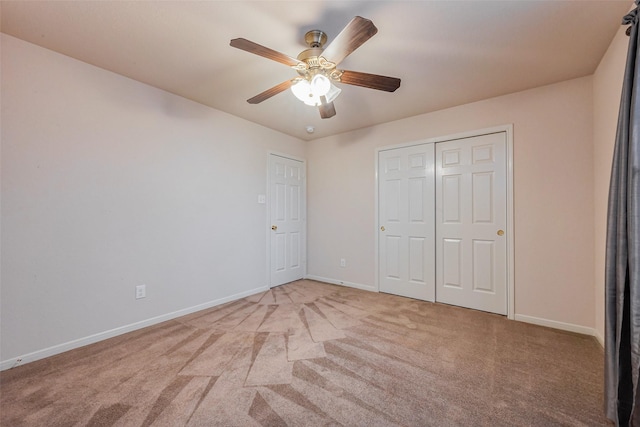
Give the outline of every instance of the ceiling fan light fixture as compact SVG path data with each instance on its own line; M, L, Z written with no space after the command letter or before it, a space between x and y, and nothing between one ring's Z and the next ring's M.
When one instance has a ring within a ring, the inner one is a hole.
M301 101L310 106L316 106L320 104L320 96L314 93L312 84L306 79L302 79L295 83L290 87L294 95Z
M320 97L325 96L328 102L332 102L340 94L341 90L331 83L331 80L323 74L316 74L311 81L303 78L300 79L291 86L291 90L296 97L307 105L312 106L318 106L322 104Z

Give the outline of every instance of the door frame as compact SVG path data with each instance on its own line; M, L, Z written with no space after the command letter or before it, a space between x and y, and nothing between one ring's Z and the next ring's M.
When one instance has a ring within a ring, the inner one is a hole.
M275 156L295 161L301 162L303 171L303 185L304 195L302 198L302 231L303 245L301 245L302 252L301 257L303 278L307 278L307 184L306 160L289 154L275 151L268 151L266 158L267 162L266 169L265 217L266 243L266 289L272 289L271 274L271 238L273 234L271 232L271 202L270 198L271 194L271 176L270 163L272 156Z
M430 143L436 143L468 138L496 133L505 132L506 140L506 198L507 210L506 215L507 275L507 318L513 320L515 316L515 281L514 268L515 264L514 241L514 191L513 180L513 124L499 126L463 132L454 134L430 138L375 148L375 228L374 232L375 268L375 288L380 293L379 260L379 200L379 152L388 150L408 147Z

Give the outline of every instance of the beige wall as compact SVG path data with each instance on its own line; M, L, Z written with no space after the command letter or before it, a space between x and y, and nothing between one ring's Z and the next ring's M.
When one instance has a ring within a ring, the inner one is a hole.
M595 320L598 337L601 341L604 337L604 272L606 237L606 221L608 194L613 151L615 141L617 122L628 43L628 38L624 33L627 27L621 27L615 37L597 69L593 79L594 87L594 198L595 226L594 230L595 240L594 268L595 288Z
M308 273L313 276L366 288L375 287L375 162L375 148L507 124L514 126L515 246L515 311L517 318L589 333L594 326L593 251L593 211L592 78L586 77L406 119L311 142L308 147L309 168L308 173L308 227L309 245ZM347 268L339 268L339 258L347 258Z
M265 205L256 203L258 194L266 194L267 152L273 150L304 158L306 147L302 141L2 34L1 113L2 117L1 306L1 367L11 366L20 355L24 362L171 317L181 313L251 293L267 286ZM147 299L134 300L134 286L145 283L147 287Z

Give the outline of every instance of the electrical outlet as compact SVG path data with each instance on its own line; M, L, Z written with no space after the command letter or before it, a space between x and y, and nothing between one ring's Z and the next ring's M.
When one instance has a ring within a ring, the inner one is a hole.
M346 260L345 258L341 258L340 261L340 267L346 267Z
M135 298L138 299L145 298L146 296L146 285L143 284L141 285L136 286L135 291Z

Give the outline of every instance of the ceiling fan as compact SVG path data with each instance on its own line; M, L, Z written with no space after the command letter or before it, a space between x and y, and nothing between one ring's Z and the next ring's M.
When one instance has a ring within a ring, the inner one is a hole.
M341 90L332 84L336 82L390 92L394 92L400 85L401 80L397 78L346 70L340 70L336 68L345 58L378 32L371 20L355 16L326 48L323 47L327 40L327 36L322 30L309 30L305 35L305 41L309 47L294 58L243 38L237 38L230 41L231 46L281 63L289 66L298 72L298 76L277 85L247 100L251 104L257 104L273 96L290 88L296 97L311 106L317 106L323 119L333 117L336 113L333 101Z

